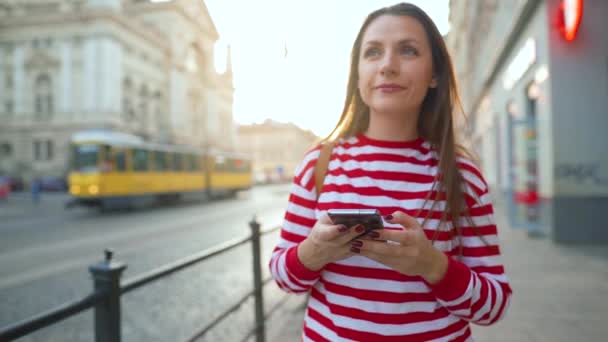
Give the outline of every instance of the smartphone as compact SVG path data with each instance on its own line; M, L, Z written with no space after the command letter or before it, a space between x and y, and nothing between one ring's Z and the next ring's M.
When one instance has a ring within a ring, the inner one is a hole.
M383 221L379 211L376 209L328 209L328 215L335 225L342 224L350 228L358 224L365 226L365 232L364 234L372 230L379 229L383 229Z

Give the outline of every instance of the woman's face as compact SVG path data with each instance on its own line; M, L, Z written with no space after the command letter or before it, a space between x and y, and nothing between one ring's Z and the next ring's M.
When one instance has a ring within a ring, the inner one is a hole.
M363 102L369 106L372 115L407 115L414 112L418 114L422 103L429 88L437 86L433 76L433 70L431 49L424 28L415 18L408 16L382 15L371 22L364 33L361 46L358 69L359 76L358 85Z

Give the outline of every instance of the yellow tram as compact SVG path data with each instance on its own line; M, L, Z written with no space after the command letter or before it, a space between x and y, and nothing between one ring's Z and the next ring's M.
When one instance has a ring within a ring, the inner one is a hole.
M92 130L75 133L71 140L71 165L68 180L70 193L72 197L71 205L97 206L103 209L117 207L136 207L158 202L176 201L181 198L210 198L233 195L238 191L251 188L253 180L250 160L241 155L215 152L207 154L193 147L149 143L136 136L119 132L104 130Z

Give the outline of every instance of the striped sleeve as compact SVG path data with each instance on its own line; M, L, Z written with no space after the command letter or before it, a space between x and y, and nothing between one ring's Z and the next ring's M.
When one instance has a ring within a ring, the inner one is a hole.
M269 265L272 276L280 288L287 292L306 293L320 277L320 272L307 269L301 262L297 255L297 247L309 234L316 221L315 209L317 196L315 187L314 168L319 155L320 146L308 152L296 170L278 243L273 251Z
M469 199L476 197L475 203L469 207L473 225L467 220L462 219L462 236L454 237L453 244L454 248L450 254L457 256L462 245L462 256L458 258L450 256L446 275L441 281L431 287L440 304L452 313L468 321L481 325L490 325L501 319L509 307L512 291L500 260L500 253L497 230L494 218L490 195L487 186L480 173L475 166L469 164L461 169L469 191Z

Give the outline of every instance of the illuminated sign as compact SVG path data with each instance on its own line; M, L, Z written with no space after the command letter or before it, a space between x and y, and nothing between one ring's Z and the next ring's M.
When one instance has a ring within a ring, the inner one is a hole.
M563 0L560 6L560 14L559 16L558 27L562 36L564 37L566 41L573 41L576 37L576 35L582 19L583 5L583 0Z
M513 86L523 75L536 61L536 44L535 39L529 38L518 52L509 65L506 70L505 74L503 78L503 86L506 90L510 90Z

